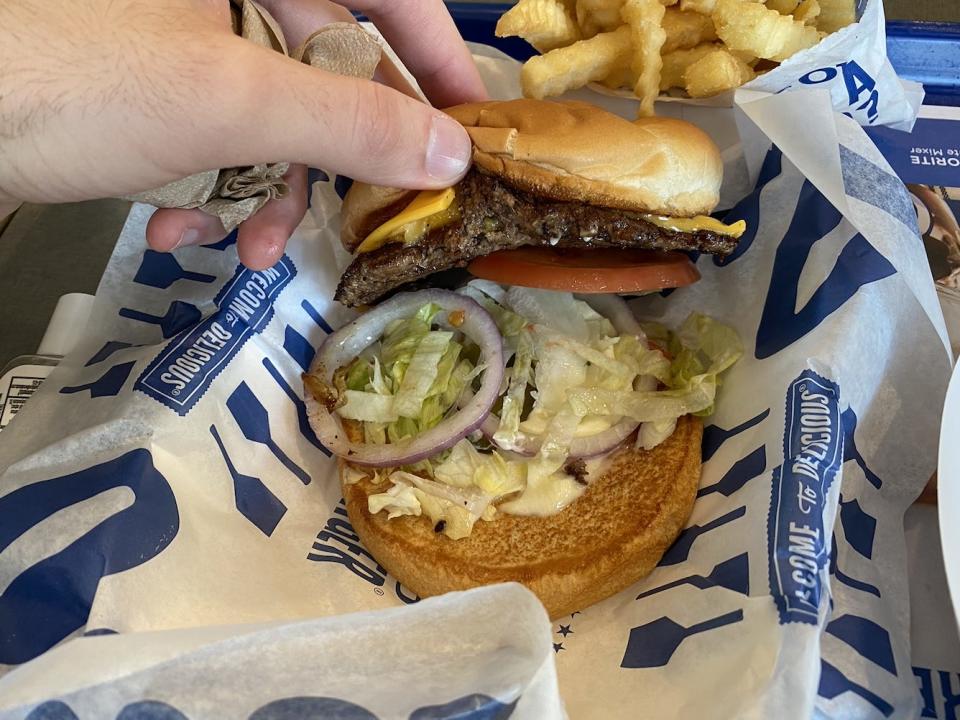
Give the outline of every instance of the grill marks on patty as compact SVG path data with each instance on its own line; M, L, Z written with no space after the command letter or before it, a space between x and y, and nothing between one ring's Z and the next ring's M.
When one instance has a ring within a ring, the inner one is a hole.
M499 179L473 169L456 188L462 221L436 230L416 244L389 243L374 251L357 255L340 280L335 299L349 306L371 304L395 288L440 271L466 267L471 260L497 251L529 245L546 245L574 248L594 247L662 250L689 250L721 255L729 254L736 247L737 239L709 231L677 232L656 226L633 213L574 202L561 202L539 198L512 188Z

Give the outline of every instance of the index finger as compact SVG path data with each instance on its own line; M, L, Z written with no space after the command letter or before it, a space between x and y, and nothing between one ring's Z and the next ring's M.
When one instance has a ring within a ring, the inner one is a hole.
M488 95L473 59L442 0L335 0L340 4L362 12L370 18L418 82L426 97L438 108L466 102L485 100Z

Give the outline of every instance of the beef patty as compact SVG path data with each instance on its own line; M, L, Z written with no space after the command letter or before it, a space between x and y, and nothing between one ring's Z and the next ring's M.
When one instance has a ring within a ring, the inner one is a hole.
M540 198L509 186L500 179L473 169L456 188L462 221L433 230L428 236L413 244L389 243L371 252L358 254L342 276L334 298L348 306L371 304L395 288L444 270L466 267L471 260L497 251L529 245L547 245L561 247L635 248L666 251L683 249L727 256L736 247L737 239L710 231L681 232L665 229L646 221L639 214L573 202L561 202Z

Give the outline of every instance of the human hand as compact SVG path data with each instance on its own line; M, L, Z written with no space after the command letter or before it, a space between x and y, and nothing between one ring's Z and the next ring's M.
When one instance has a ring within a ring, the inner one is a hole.
M444 187L458 180L469 165L470 141L456 121L393 88L323 72L247 42L231 33L228 0L78 0L58 5L57 14L39 0L0 4L0 206L16 201L53 202L130 194L159 186L205 169L287 161L293 163L286 177L291 193L271 202L239 227L239 259L252 268L268 267L276 261L306 208L306 165L377 183L416 188ZM434 104L441 106L485 98L482 81L441 0L354 0L349 5L367 14L384 34ZM218 219L195 210L159 210L152 218L147 231L149 245L159 250L220 240L224 233ZM325 0L264 0L260 3L277 18L292 48L327 22L350 18L348 11ZM404 91L404 82L396 69L381 63L379 78Z

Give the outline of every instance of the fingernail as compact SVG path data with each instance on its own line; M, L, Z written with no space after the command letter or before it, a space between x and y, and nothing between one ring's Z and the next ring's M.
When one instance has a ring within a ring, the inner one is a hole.
M188 246L197 244L200 240L201 234L199 230L195 228L186 228L182 233L176 244L170 250L175 250L182 246Z
M471 143L468 135L459 123L445 115L438 115L433 118L429 136L425 164L426 172L433 178L440 181L453 181L459 178L468 168L471 158Z

